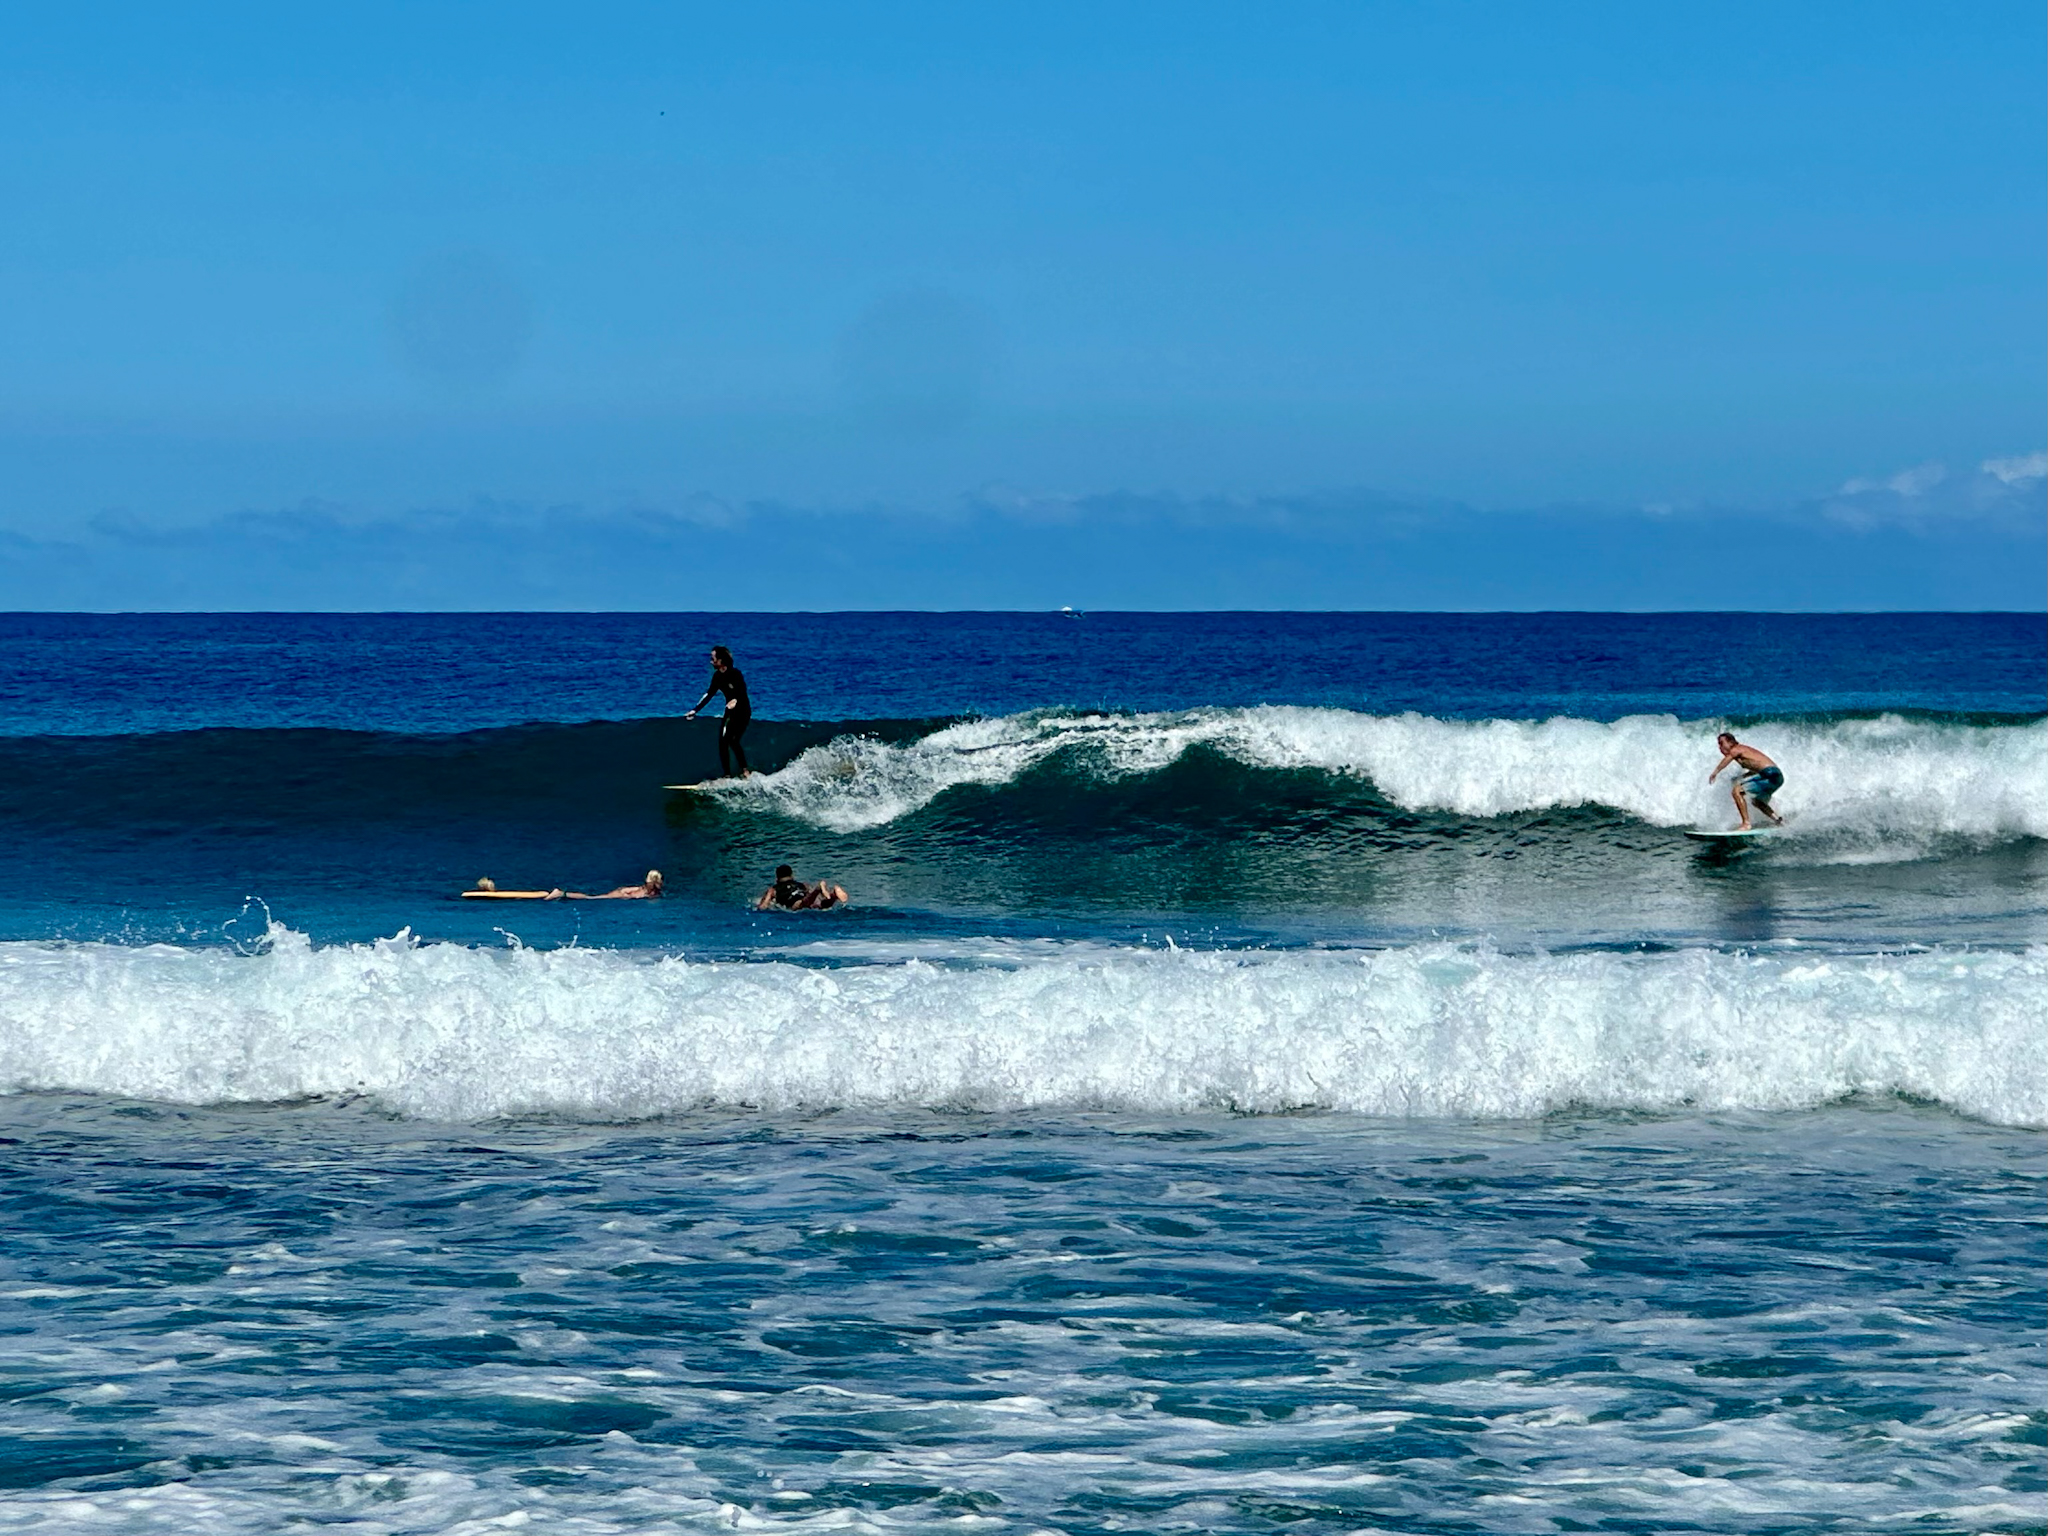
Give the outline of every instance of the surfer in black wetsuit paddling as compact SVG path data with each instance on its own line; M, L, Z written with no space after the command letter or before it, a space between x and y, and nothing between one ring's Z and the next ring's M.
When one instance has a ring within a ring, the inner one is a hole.
M693 719L715 694L724 694L725 702L718 738L718 748L722 777L732 777L734 760L738 762L739 776L744 777L751 773L741 741L751 718L751 706L743 674L734 666L730 651L722 645L712 647L710 654L714 670L704 695L684 718Z
M774 884L764 891L756 904L756 910L767 910L772 907L787 910L820 910L846 904L849 898L844 888L822 879L814 883L808 883L795 878L791 865L777 866Z

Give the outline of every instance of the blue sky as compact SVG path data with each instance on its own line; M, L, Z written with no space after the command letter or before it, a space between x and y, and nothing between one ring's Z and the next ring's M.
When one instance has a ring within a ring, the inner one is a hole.
M2042 606L2044 383L2044 18L2037 3L1961 6L1314 5L61 7L12 17L0 81L0 606L159 606L1718 606L1717 558L1766 606Z

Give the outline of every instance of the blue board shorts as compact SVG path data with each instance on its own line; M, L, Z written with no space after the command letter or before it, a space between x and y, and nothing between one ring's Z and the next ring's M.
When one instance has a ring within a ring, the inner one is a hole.
M1749 772L1741 781L1741 787L1746 797L1754 803L1767 804L1770 798L1784 784L1784 775L1779 768L1774 766Z

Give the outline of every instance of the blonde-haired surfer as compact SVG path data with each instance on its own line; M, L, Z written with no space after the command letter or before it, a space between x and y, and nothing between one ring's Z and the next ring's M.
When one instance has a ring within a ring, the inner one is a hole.
M480 878L475 887L462 894L467 899L540 900L626 900L658 898L663 894L664 882L659 869L650 869L643 883L618 887L604 893L589 893L555 888L551 890L500 890L490 877Z
M649 869L642 884L617 887L605 893L564 892L558 889L550 893L548 899L597 900L622 899L648 899L661 897L663 890L663 877L659 869Z

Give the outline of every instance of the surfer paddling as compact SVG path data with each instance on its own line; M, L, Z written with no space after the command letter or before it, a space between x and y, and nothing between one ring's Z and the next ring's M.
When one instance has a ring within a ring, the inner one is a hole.
M795 878L792 867L786 864L777 867L773 884L763 892L756 904L756 910L823 910L846 904L849 898L844 888L825 880L808 883Z
M634 900L659 898L663 892L663 875L658 869L650 869L641 884L621 886L603 893L564 892L558 889L550 894L550 899L591 900Z
M1734 764L1741 769L1731 779L1731 796L1738 813L1741 831L1751 830L1751 808L1759 811L1775 825L1783 825L1783 819L1770 807L1769 800L1784 784L1784 774L1772 759L1756 748L1742 743L1731 733L1723 732L1715 738L1723 756L1708 778L1712 784L1723 770Z
M603 893L586 893L555 888L550 890L501 890L489 876L479 879L475 888L462 893L465 899L530 900L558 901L563 900L638 900L659 898L663 892L663 877L659 869L648 871L643 883L618 887Z
M693 720L715 694L723 694L725 701L718 737L718 750L721 766L721 777L733 777L733 762L737 760L740 777L747 777L751 773L741 741L751 718L751 707L744 675L735 666L729 649L721 645L711 647L712 676L703 696L684 718Z

